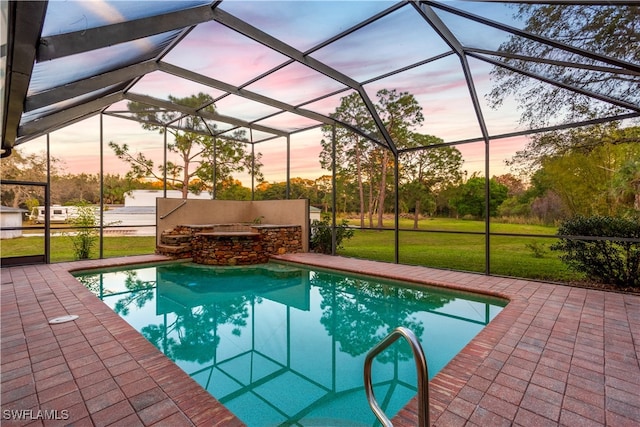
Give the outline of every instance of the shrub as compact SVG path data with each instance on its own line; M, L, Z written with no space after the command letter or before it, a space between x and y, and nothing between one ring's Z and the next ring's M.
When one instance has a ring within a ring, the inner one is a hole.
M587 274L590 278L619 286L640 286L640 241L640 220L615 217L596 216L586 217L578 216L562 223L558 230L557 235L561 236L559 242L552 245L550 249L565 252L559 258L573 269ZM590 240L579 239L578 236L598 238ZM607 237L620 240L599 239L603 237Z
M329 214L323 214L321 220L314 220L311 225L311 249L315 252L329 254L331 254L332 244L332 235L331 218ZM336 249L341 248L343 240L347 240L354 236L354 231L348 227L348 221L344 219L338 224L336 224Z
M95 227L97 222L94 213L94 209L90 205L84 204L79 204L77 207L77 214L69 222L74 226L79 228L69 235L74 247L75 256L77 260L89 259L91 251L98 238L98 231Z
M525 247L531 251L534 258L543 258L546 253L546 250L545 245L536 241L532 241L534 242L527 243L526 242Z

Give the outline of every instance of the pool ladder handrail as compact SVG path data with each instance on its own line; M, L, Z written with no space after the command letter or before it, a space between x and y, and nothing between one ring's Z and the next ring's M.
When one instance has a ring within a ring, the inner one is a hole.
M404 327L397 327L379 343L370 350L365 358L364 371L364 375L365 389L369 405L377 418L384 427L393 427L393 425L379 405L375 397L372 382L371 368L374 358L401 337L405 338L412 350L417 372L418 410L418 427L429 427L429 405L428 372L426 358L420 342L412 331Z

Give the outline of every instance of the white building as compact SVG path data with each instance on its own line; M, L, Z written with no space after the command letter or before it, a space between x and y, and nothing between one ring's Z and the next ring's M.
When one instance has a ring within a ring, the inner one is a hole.
M0 239L8 239L20 237L22 236L22 230L7 230L6 228L22 227L23 215L29 211L23 209L4 206L0 206Z
M309 209L309 216L311 221L317 220L320 221L321 219L321 213L322 213L321 209L318 208L313 206L310 206Z
M164 197L164 190L133 190L125 195L125 207L146 207L151 206L155 208L156 204L156 198L160 198ZM187 194L189 199L211 199L211 194L204 192L198 195L191 193ZM167 190L167 198L182 198L182 192L178 190Z

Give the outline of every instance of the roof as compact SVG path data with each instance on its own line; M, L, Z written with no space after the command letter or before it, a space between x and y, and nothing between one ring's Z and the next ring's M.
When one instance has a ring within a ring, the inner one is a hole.
M7 206L0 205L0 213L23 213L28 212L28 210L20 208L7 207Z
M374 94L382 88L413 92L426 113L422 132L443 138L446 143L482 141L594 120L570 115L536 128L523 128L512 102L494 111L484 97L491 90L490 81L499 69L522 74L522 92L528 88L527 81L542 83L610 107L600 120L619 120L640 116L640 64L622 51L615 55L581 47L570 41L533 32L514 16L514 6L524 3L573 8L589 7L590 12L605 15L614 8L628 7L632 18L638 15L637 2L610 0L515 1L510 3L467 1L350 1L346 2L314 1L81 1L2 1L2 67L4 79L2 114L2 149L8 152L15 146L97 114L136 119L127 106L131 101L162 114L158 125L233 138L235 130L244 130L247 143L259 143L321 126L338 124L396 152L398 147L385 128ZM341 98L358 93L375 124L375 129L364 129L331 116ZM545 55L504 49L509 40L542 47ZM623 76L613 89L580 78L598 72L600 82ZM207 94L200 105L179 104L180 99L199 93Z

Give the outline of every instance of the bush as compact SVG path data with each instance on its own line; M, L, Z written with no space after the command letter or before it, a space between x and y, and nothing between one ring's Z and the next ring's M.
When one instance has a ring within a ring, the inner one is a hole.
M77 215L72 218L69 222L74 226L79 228L69 235L74 247L75 258L78 260L89 259L90 257L91 250L97 241L99 232L95 227L97 222L94 214L94 210L90 205L84 204L79 204L77 207Z
M546 252L546 250L545 245L535 241L534 242L526 243L525 246L528 249L532 252L533 257L538 258L543 258Z
M562 223L558 229L557 236L576 236L575 238L569 237L561 237L559 241L551 246L551 249L564 252L559 258L573 269L587 274L591 278L609 284L635 287L640 286L640 241L631 242L625 239L640 239L640 219L630 219L600 216L584 217L578 216ZM577 236L618 238L622 240L595 239L591 240L580 240Z
M329 254L331 254L332 244L332 235L331 218L329 214L323 214L321 220L314 220L311 225L311 249L315 252ZM342 242L349 239L354 236L354 231L348 227L348 221L344 219L338 224L336 224L336 249L342 248Z

